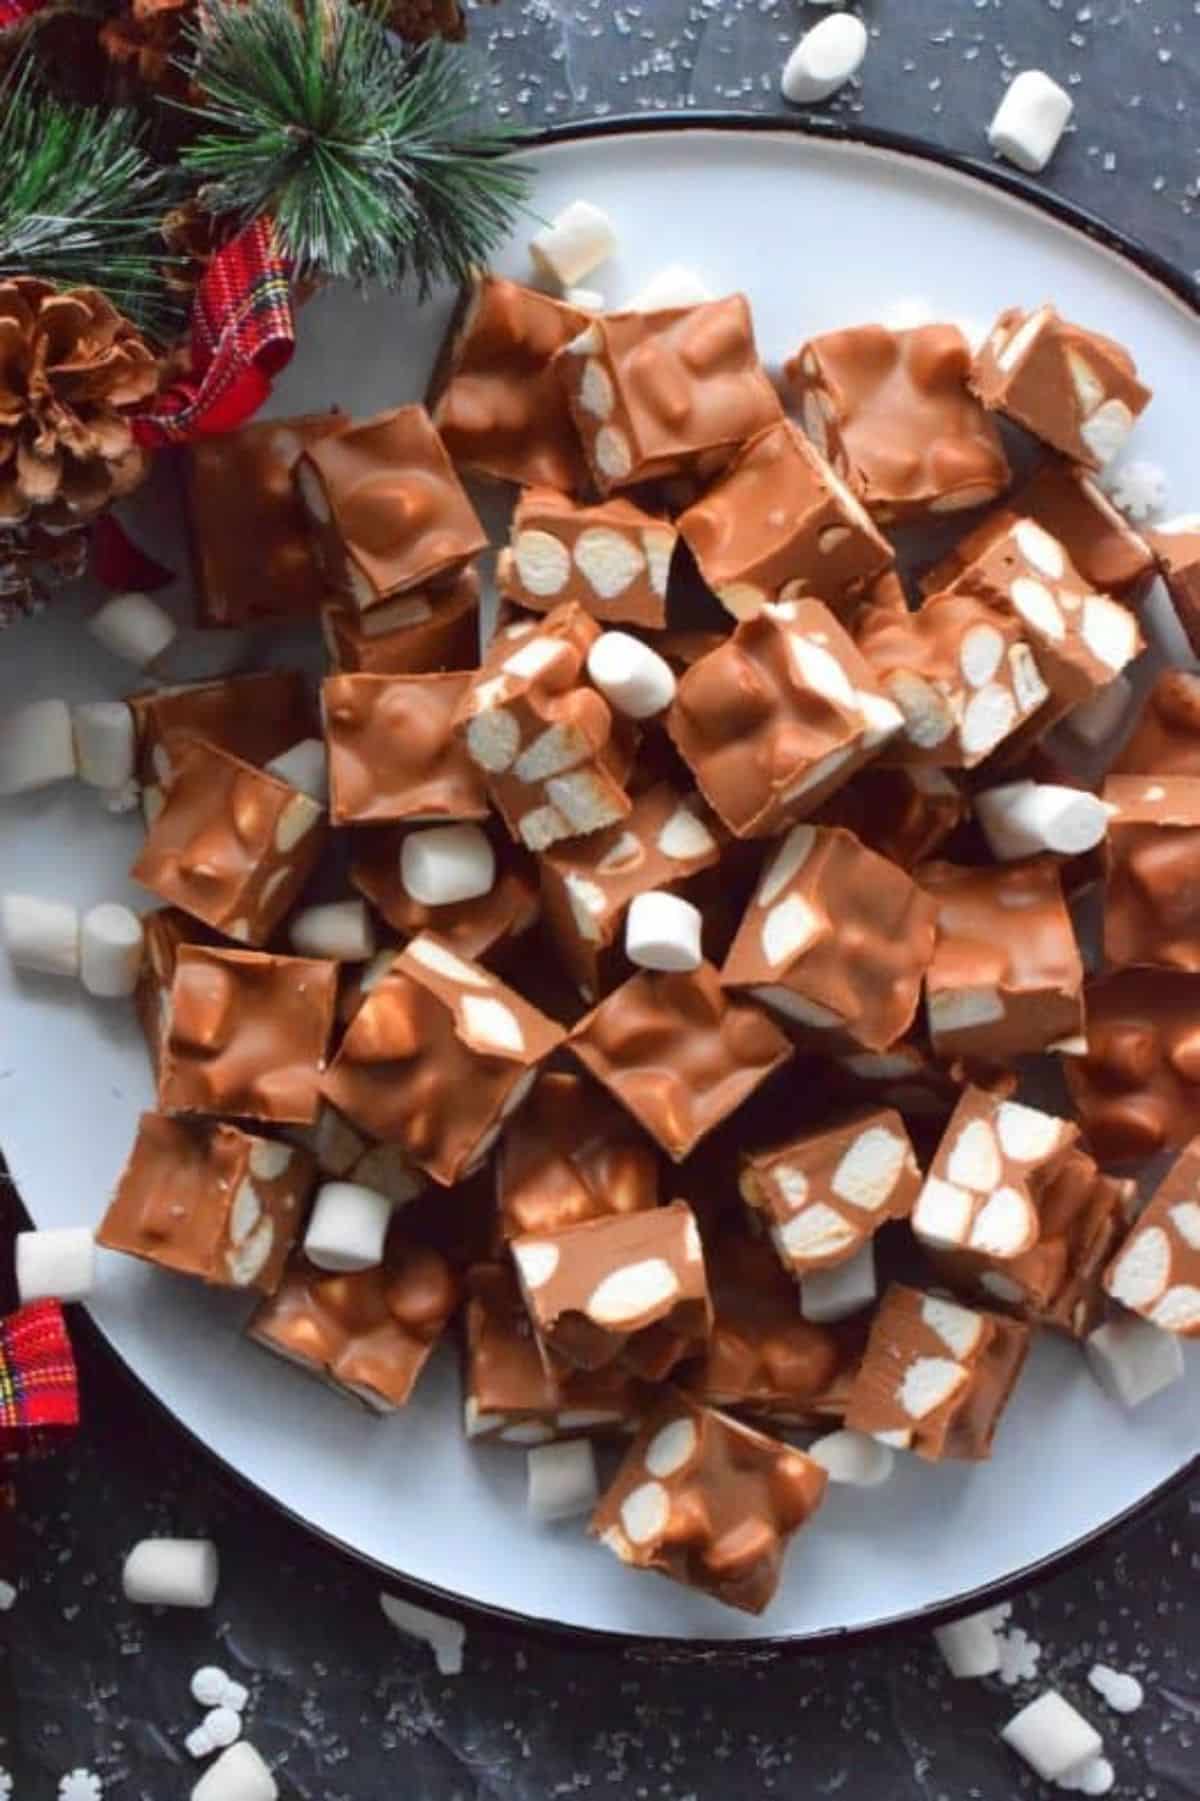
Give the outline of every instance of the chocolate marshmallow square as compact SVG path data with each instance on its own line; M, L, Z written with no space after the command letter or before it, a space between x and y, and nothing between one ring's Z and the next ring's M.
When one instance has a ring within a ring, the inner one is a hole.
M1139 1160L1185 1144L1200 1131L1200 974L1138 967L1094 978L1087 983L1087 1055L1065 1059L1063 1068L1080 1123L1091 1149L1104 1166Z
M1114 1300L1162 1329L1186 1337L1200 1337L1200 1140L1187 1143L1164 1177L1115 1258L1104 1272L1104 1287Z
M709 963L690 973L638 972L575 1026L567 1041L571 1051L635 1118L674 1161L681 1161L715 1127L732 1113L793 1053L791 1044L759 1006L734 998L722 989L717 971Z
M154 817L173 769L168 743L174 736L202 738L249 764L262 765L315 733L315 714L302 673L290 670L271 670L201 682L158 688L130 696L128 702L134 721L138 780L147 791L144 800L147 817Z
M1015 306L1002 312L974 360L970 386L986 408L999 411L1071 460L1092 470L1103 468L1123 445L1152 394L1137 378L1134 362L1125 349L1110 339L1064 320L1050 304L1028 311Z
M322 630L332 665L337 672L375 674L420 674L476 668L480 653L479 620L480 577L474 567L465 569L446 586L410 592L361 614L352 602L330 600L321 611Z
M487 546L487 538L433 424L423 406L407 406L350 424L336 435L308 445L296 467L296 487L305 506L326 576L364 611L396 595L443 577L450 577Z
M944 1059L965 1057L1003 1064L1020 1055L1059 1048L1072 1056L1081 1054L1084 1023L1082 960L1063 892L1060 867L1050 858L998 867L972 868L937 862L922 865L917 878L937 906L937 939L926 979L927 1023L935 1055Z
M679 533L670 521L647 512L626 498L614 497L591 506L575 501L551 488L529 488L520 495L512 520L509 545L499 553L496 576L499 594L519 606L543 613L562 603L577 603L594 619L606 625L630 624L643 629L660 629L666 626L666 600L669 572Z
M428 930L435 932L462 957L499 964L507 959L540 918L541 904L533 860L512 844L497 822L488 832L496 863L495 881L487 893L469 900L433 906L420 903L409 894L400 875L404 841L419 827L368 827L353 834L350 882L405 940Z
M141 915L144 938L144 954L133 999L134 1006L156 1079L170 1028L170 996L180 947L190 943L208 944L217 942L217 937L180 909L163 906Z
M1168 669L1159 674L1146 695L1129 738L1112 764L1111 774L1147 775L1155 779L1173 776L1200 777L1200 674L1182 669Z
M331 817L335 825L377 823L400 820L435 822L484 819L490 809L482 778L459 741L454 725L456 712L470 688L473 676L467 671L442 674L404 675L347 674L327 677L321 687L329 763Z
M644 1425L592 1517L590 1530L626 1564L653 1571L747 1613L761 1614L777 1590L788 1542L821 1505L827 1482L826 1471L803 1453L676 1393L666 1397Z
M894 562L893 550L845 482L790 421L779 420L750 440L711 488L679 517L679 530L691 550L705 580L723 606L737 619L751 618L769 603L806 597L823 600L840 618L852 613L865 586Z
M513 1119L500 1144L496 1165L499 1230L506 1239L534 1232L557 1231L589 1219L648 1210L658 1205L659 1187L657 1153L627 1112L587 1077L568 1071L543 1071L523 1107Z
M1193 776L1142 777L1110 776L1102 793L1111 815L1105 847L1105 881L1103 927L1104 956L1109 966L1152 965L1200 973L1200 778Z
M238 941L260 947L268 941L303 889L327 841L325 810L308 795L200 738L176 738L169 740L170 772L159 811L151 822L143 847L131 870L132 877L161 898Z
M174 1119L152 1112L142 1114L135 1143L97 1234L97 1243L218 1286L255 1289L269 1295L279 1286L287 1257L302 1225L304 1209L316 1181L316 1162L307 1152L223 1123Z
M875 323L831 332L809 340L784 367L791 395L800 407L807 435L857 491L871 516L880 522L907 521L979 507L1003 492L1009 483L1009 468L995 423L966 386L972 355L963 333L953 324L933 323L897 332Z
M1036 1248L1041 1238L1040 1201L1047 1182L1054 1176L1079 1135L1075 1124L1018 1102L971 1087L965 1089L945 1132L912 1211L911 1227L919 1241L936 1249L976 1251L1000 1270Z
M1165 521L1147 530L1147 539L1162 575L1177 616L1194 654L1200 649L1200 514L1190 514Z

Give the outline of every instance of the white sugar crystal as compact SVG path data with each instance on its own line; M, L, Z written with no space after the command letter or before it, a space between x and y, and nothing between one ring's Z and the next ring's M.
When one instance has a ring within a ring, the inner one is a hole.
M1014 1686L1019 1682L1033 1680L1036 1676L1042 1652L1040 1644L1033 1640L1023 1628L1011 1626L1007 1631L998 1635L1000 1659L999 1673L1001 1681L1007 1686Z

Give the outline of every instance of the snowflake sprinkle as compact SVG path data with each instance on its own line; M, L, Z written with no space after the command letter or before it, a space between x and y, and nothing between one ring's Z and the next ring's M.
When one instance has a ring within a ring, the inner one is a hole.
M1020 1627L1012 1627L1005 1633L997 1634L997 1643L1000 1656L999 1677L1008 1686L1013 1686L1019 1682L1035 1679L1041 1655L1041 1646Z
M84 1769L77 1769L61 1777L58 1790L58 1801L102 1801L102 1783L100 1778L91 1771Z

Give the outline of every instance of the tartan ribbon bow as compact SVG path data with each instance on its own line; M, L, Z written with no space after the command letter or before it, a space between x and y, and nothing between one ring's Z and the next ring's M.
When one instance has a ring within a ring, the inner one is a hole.
M79 1397L76 1367L61 1305L50 1299L28 1304L0 1321L0 1462L46 1453L61 1434L77 1425L79 1420Z

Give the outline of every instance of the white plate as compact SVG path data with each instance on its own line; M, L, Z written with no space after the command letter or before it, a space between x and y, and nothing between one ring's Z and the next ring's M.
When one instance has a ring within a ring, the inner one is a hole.
M104 1253L93 1317L119 1353L164 1405L232 1470L314 1529L388 1570L483 1606L567 1627L686 1640L800 1639L897 1620L1007 1581L1101 1529L1183 1471L1200 1450L1200 1363L1192 1351L1187 1380L1130 1418L1102 1398L1072 1345L1041 1337L988 1465L932 1468L902 1457L894 1481L877 1492L834 1491L815 1525L794 1544L781 1592L761 1621L742 1617L670 1584L627 1571L574 1527L536 1531L523 1514L523 1454L463 1442L454 1356L440 1353L405 1413L380 1423L245 1342L237 1333L243 1302ZM1135 268L1037 211L966 177L878 149L811 142L789 133L678 132L607 136L537 150L537 208L547 216L575 195L601 202L618 221L622 254L602 275L606 296L616 301L666 261L691 262L717 291L744 286L752 297L763 355L774 364L811 332L874 316L893 299L924 295L942 315L986 322L1004 304L1053 298L1065 311L1129 344L1157 394L1137 446L1173 473L1177 507L1194 506L1194 395L1200 385L1198 320ZM153 1090L132 1013L44 979L15 979L0 958L0 1140L28 1209L42 1227L97 1220ZM420 397L449 303L418 313L400 300L327 292L301 314L299 351L273 397L278 413L341 404L359 413ZM66 785L4 808L0 853L2 887L91 901L137 895L124 879L138 836L134 822L104 817L87 791ZM78 629L68 610L54 610L0 639L0 708L38 696L96 697L124 692L126 675ZM524 276L525 257L514 247L501 265Z

